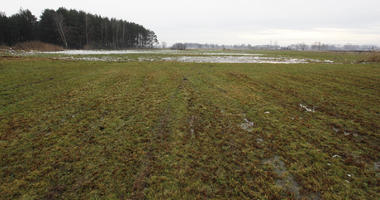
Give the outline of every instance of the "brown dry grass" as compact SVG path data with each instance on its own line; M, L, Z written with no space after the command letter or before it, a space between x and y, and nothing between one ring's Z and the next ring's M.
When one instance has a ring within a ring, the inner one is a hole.
M372 53L367 53L357 62L361 63L365 62L378 63L380 62L380 52L370 52Z
M0 45L0 50L6 50L10 48L9 46L4 45Z
M60 46L56 45L42 42L38 41L29 41L27 42L17 43L14 47L15 50L24 50L28 51L29 50L46 51L61 51L64 49Z

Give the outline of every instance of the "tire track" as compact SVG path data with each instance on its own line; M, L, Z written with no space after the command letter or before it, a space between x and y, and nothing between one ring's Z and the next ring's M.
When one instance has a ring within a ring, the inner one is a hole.
M170 134L172 133L169 124L173 112L173 108L172 103L183 87L184 82L188 80L184 77L173 93L169 98L164 110L157 124L153 129L154 136L153 137L148 145L148 148L145 155L143 159L144 160L141 169L137 175L133 184L133 193L131 197L133 199L146 199L144 192L145 188L149 187L147 181L153 172L153 168L156 160L157 160L157 154L161 152L167 148L169 141Z

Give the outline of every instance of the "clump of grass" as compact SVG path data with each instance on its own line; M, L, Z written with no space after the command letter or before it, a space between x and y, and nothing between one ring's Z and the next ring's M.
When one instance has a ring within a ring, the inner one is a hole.
M31 41L27 42L17 43L14 47L15 50L23 50L30 51L28 50L46 51L61 51L64 49L60 46L56 45L42 42L38 41Z
M380 52L372 52L370 53L366 53L363 57L358 60L358 63L380 63Z

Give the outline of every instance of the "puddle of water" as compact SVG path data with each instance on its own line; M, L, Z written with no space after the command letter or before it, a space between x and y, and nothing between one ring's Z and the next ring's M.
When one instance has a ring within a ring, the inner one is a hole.
M280 178L276 181L276 185L277 185L283 188L293 194L295 199L308 199L317 200L321 199L320 193L310 193L306 195L299 192L303 189L302 188L294 178L288 171L286 167L284 162L280 159L280 157L276 155L272 158L264 160L262 164L271 165L273 168L274 173Z
M279 156L275 156L274 158L268 159L264 161L264 164L267 164L272 165L275 174L281 178L276 181L277 185L282 187L290 192L294 195L296 199L300 199L300 192L301 188L299 184L296 182L291 174L289 174L286 168L285 163L281 160Z

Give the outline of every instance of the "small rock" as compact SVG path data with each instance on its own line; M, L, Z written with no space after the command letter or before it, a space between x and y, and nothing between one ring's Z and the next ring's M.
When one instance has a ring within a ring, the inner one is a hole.
M268 111L266 111L265 114L270 114L270 112Z
M344 131L344 135L346 136L349 136L351 133Z

